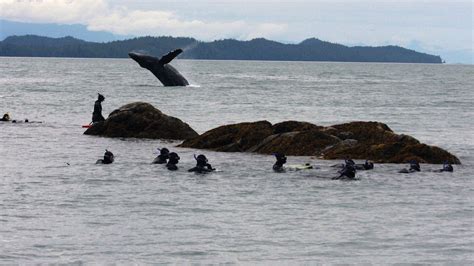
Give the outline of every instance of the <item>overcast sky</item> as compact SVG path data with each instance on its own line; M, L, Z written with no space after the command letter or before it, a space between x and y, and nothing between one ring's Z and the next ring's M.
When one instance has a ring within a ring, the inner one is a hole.
M124 35L153 35L190 36L204 41L227 38L246 40L259 37L290 43L296 43L311 37L344 44L384 45L391 44L431 51L439 54L456 51L470 53L472 63L473 37L473 4L471 0L454 1L392 0L339 0L331 1L307 0L166 0L0 0L0 18L25 22L49 22L71 24L78 23L87 25L89 30L102 30Z

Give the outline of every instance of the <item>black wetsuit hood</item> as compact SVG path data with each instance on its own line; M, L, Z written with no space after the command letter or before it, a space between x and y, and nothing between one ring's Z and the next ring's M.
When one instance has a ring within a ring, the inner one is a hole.
M206 172L210 172L215 170L216 169L212 168L211 164L208 163L208 160L205 155L201 154L202 155L195 156L196 161L196 165L195 167L188 170L190 172L196 172L201 173Z
M179 168L175 165L178 164L180 158L177 153L173 152L172 152L170 153L169 154L169 159L167 164L166 165L167 169L173 171L178 169Z
M411 171L415 171L419 172L421 169L421 168L418 162L413 160L414 161L410 161L410 166L409 170Z
M157 149L161 152L160 153L154 160L153 163L158 164L163 164L167 163L168 157L169 159L169 154L170 154L168 149L167 148L163 148L161 149Z
M287 161L287 159L285 155L280 153L275 153L276 161L272 168L276 172L283 172L285 170L283 166Z
M446 162L443 165L443 169L440 171L447 172L453 172L454 168L453 167L450 163Z

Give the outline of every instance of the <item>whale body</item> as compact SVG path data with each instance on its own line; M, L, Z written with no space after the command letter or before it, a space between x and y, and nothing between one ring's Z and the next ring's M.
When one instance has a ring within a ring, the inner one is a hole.
M130 52L128 55L142 67L147 69L153 73L161 82L165 86L184 86L189 85L188 81L173 67L169 63L178 55L184 51L181 49L177 49L165 55L159 59L155 57L148 55L134 52Z

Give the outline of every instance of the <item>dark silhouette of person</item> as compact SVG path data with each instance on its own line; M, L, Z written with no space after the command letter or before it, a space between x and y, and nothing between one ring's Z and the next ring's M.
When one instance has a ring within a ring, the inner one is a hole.
M215 170L208 162L208 160L205 155L201 154L196 157L195 155L196 162L196 166L188 170L190 172L204 173L213 171Z
M443 168L437 171L440 172L453 172L454 170L453 166L447 161L446 160L443 164Z
M97 160L96 164L110 164L114 162L114 154L111 152L107 150L106 150L104 154L104 158L102 159Z
M285 172L285 169L283 165L287 162L287 159L285 155L281 153L275 153L274 156L276 157L276 161L272 167L275 172Z
M374 169L374 163L372 161L368 160L367 160L363 163L365 164L355 164L356 171L357 170L370 170Z
M372 161L368 160L366 160L363 166L365 170L369 170L374 169L374 163Z
M160 152L160 154L154 159L152 163L155 164L166 164L169 157L169 150L166 148L159 149L158 147L158 149Z
M102 108L101 104L105 99L105 97L99 93L98 94L98 98L95 102L94 104L94 108L92 116L92 123L95 123L100 122L105 120L105 119L102 115Z
M172 152L170 153L169 154L169 159L167 164L166 165L167 169L171 171L175 171L179 169L178 168L176 164L178 164L180 158L177 153L173 152Z
M1 119L0 120L1 121L5 121L3 122L10 121L10 118L9 113L5 113Z
M346 158L344 167L343 169L339 171L339 176L332 179L355 179L356 170L355 166L355 162L351 159L347 159Z
M421 170L420 164L415 160L411 160L409 161L410 165L409 169L406 169L406 168L399 171L399 173L409 173L420 172Z

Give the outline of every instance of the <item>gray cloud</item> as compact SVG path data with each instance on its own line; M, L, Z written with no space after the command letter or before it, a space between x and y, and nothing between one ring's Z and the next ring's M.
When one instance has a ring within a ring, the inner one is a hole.
M162 9L135 9L122 5L110 5L104 0L57 0L23 1L0 0L0 18L26 22L82 23L87 25L89 30L98 31L109 31L113 33L127 35L157 35L190 36L203 40L210 40L222 38L228 38L249 39L257 37L271 38L282 35L287 31L287 25L283 23L261 22L248 22L242 19L229 21L225 20L221 21L210 19L206 20L180 17L173 11Z

